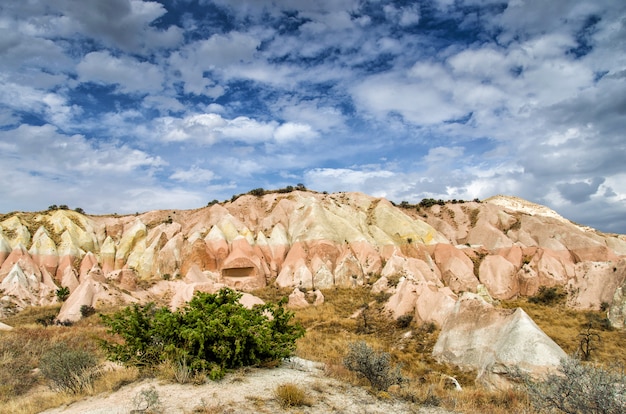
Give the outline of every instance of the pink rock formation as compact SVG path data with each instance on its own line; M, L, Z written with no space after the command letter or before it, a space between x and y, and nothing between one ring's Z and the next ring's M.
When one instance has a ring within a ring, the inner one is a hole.
M46 269L51 274L55 274L59 263L59 258L56 246L48 234L44 227L40 227L33 237L32 244L28 252L32 259L37 265Z
M517 276L517 269L509 260L499 255L489 255L484 258L481 263L479 269L479 278L481 283L485 285L491 296L497 299L502 299L506 300L511 299L518 295L519 291L519 284Z
M451 288L454 292L469 291L474 291L479 282L474 275L474 265L470 258L460 250L449 244L437 244L433 254L433 258L441 273L444 283Z
M138 300L148 300L169 285L219 283L251 289L269 284L293 288L320 289L368 285L376 280L373 291L382 291L405 296L398 304L414 313L417 320L442 322L455 292L477 292L481 281L485 288L484 295L502 299L535 294L541 286L563 286L578 294L570 297L570 305L578 307L597 307L602 302L613 303L616 291L625 278L620 262L626 255L626 237L603 234L571 223L545 207L510 197L495 197L484 202L448 203L418 210L398 208L388 201L357 193L324 194L296 191L289 193L238 197L235 201L193 210L154 211L130 216L86 216L70 211L45 212L32 219L18 213L0 222L0 279L6 277L17 262L26 277L32 275L48 289L63 285L74 291L93 269L100 269L108 284L130 292ZM397 281L402 275L409 281L401 293L388 286L389 281ZM17 301L21 306L42 299L31 292ZM428 306L440 299L445 305L429 313Z
M259 256L255 255L254 251L247 239L242 237L234 239L231 245L231 251L228 257L224 261L222 265L221 271L223 282L227 285L239 290L253 290L265 286L265 269L262 265Z
M575 267L575 277L569 280L567 290L574 293L570 297L569 303L572 307L580 309L600 309L603 304L612 304L616 290L623 284L626 279L626 258L616 262L586 262L578 263Z

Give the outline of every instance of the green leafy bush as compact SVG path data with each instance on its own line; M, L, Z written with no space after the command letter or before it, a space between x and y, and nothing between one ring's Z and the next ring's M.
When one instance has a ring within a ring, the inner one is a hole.
M64 286L56 290L56 295L57 299L61 302L63 302L68 298L70 294L70 290L69 287Z
M84 318L86 318L96 313L96 311L94 307L90 305L81 305L80 310L81 316Z
M524 382L532 404L538 412L556 412L576 414L581 413L614 414L626 412L626 376L622 369L607 369L596 365L586 364L575 358L567 358L561 361L559 372L549 375L542 380L535 381L526 377Z
M239 301L241 294L225 287L216 294L198 292L185 307L172 311L165 307L157 308L152 303L145 306L132 305L110 316L102 315L102 320L112 334L119 335L121 342L101 341L109 359L140 367L153 366L165 361L174 362L184 361L192 372L206 372L211 379L222 378L227 369L255 365L284 358L291 355L295 348L295 341L304 335L304 329L298 324L289 324L294 314L284 309L285 299L279 302L256 306L251 309L245 308Z
M391 355L386 352L376 352L363 341L353 343L349 344L349 351L347 355L344 359L344 364L349 370L357 372L366 378L375 389L380 390L387 390L391 385L400 384L405 380L401 375L399 366L392 367L390 363Z
M61 343L54 346L41 357L39 364L40 369L43 376L51 381L54 389L55 388L61 391L77 394L92 385L96 372L97 361L95 356L87 351L70 349L66 344Z

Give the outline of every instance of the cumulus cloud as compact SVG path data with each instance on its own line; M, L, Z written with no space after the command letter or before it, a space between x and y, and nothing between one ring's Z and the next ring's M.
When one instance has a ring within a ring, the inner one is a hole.
M61 198L68 198L65 204L86 205L80 200L89 200L92 211L100 197L118 198L117 190L121 193L131 190L133 186L152 184L150 178L153 172L166 164L164 160L128 146L122 143L100 143L92 142L82 135L67 135L60 132L53 126L49 125L33 126L22 125L15 129L0 131L0 144L3 148L1 162L6 171L7 181L0 191L0 208L8 209L10 203L16 200L36 210L41 209ZM41 192L40 196L32 200L31 190Z
M158 92L163 89L164 76L159 67L151 63L138 61L129 57L117 58L106 52L94 52L88 53L76 67L80 82L91 82L105 84L116 85L118 92L125 93L141 93Z
M561 196L570 201L577 204L589 201L591 196L597 193L599 188L606 180L602 177L596 177L588 181L580 181L557 184L557 188L560 192Z
M301 140L306 140L314 138L318 136L317 132L312 129L310 125L303 124L297 123L286 123L277 127L274 133L274 137L278 143L287 143L292 141Z
M221 142L238 142L248 144L258 144L262 143L284 145L291 142L309 140L317 137L318 133L308 124L287 122L280 125L276 122L263 122L242 116L231 119L227 119L216 113L192 114L182 119L171 117L162 117L156 123L161 141L170 142L192 141L204 145L211 145Z
M452 83L446 83L447 79L443 71L439 71L435 66L427 65L432 72L427 74L424 66L420 65L419 72L415 70L408 76L399 76L392 74L375 75L367 78L353 88L353 96L356 102L366 110L381 118L393 113L399 114L409 122L422 125L436 124L465 115L465 109L459 107L452 101L449 93L445 91L445 87L451 87ZM444 77L438 79L436 72Z

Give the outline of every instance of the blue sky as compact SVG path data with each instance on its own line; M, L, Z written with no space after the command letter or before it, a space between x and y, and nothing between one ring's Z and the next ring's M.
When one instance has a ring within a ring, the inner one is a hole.
M0 154L3 179L0 188L0 212L46 209L50 204L64 204L93 213L131 213L164 208L196 208L256 188L274 189L301 183L317 191L359 191L396 201L419 202L422 198L463 199L485 198L498 194L514 195L549 206L571 220L606 231L626 233L626 2L622 1L511 1L443 0L414 1L298 0L177 0L157 2L134 0L4 1L0 6Z

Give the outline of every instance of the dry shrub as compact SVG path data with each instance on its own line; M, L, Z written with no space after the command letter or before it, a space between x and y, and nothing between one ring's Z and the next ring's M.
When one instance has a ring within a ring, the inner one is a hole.
M222 414L226 412L226 407L222 404L209 404L203 399L201 399L201 403L197 406L192 409L191 414Z
M162 406L159 393L154 386L150 386L139 390L132 400L132 404L134 408L131 413L135 412L140 413L149 413L156 414L162 412Z
M80 393L91 388L95 379L98 374L96 357L91 353L84 350L79 350L71 349L64 343L58 343L41 356L39 365L42 375L46 378L51 381L51 386L57 390L74 394Z
M293 383L286 383L284 384L278 385L274 391L274 397L283 409L294 407L311 406L312 402L310 397L302 387Z
M525 376L525 384L533 406L539 411L571 413L583 413L614 414L626 412L626 375L621 367L609 369L598 365L584 363L574 358L567 358L562 360L558 373L549 375L544 379L535 381Z
M60 303L55 305L45 306L36 306L28 307L16 314L3 319L3 322L14 328L31 325L36 325L39 320L43 320L48 318L51 316L55 317L58 313L61 307Z
M354 371L366 378L375 389L380 390L387 390L390 386L403 383L406 379L401 375L400 366L391 366L391 354L381 351L379 353L362 341L360 341L349 345L349 351L344 360L344 364L349 370Z

